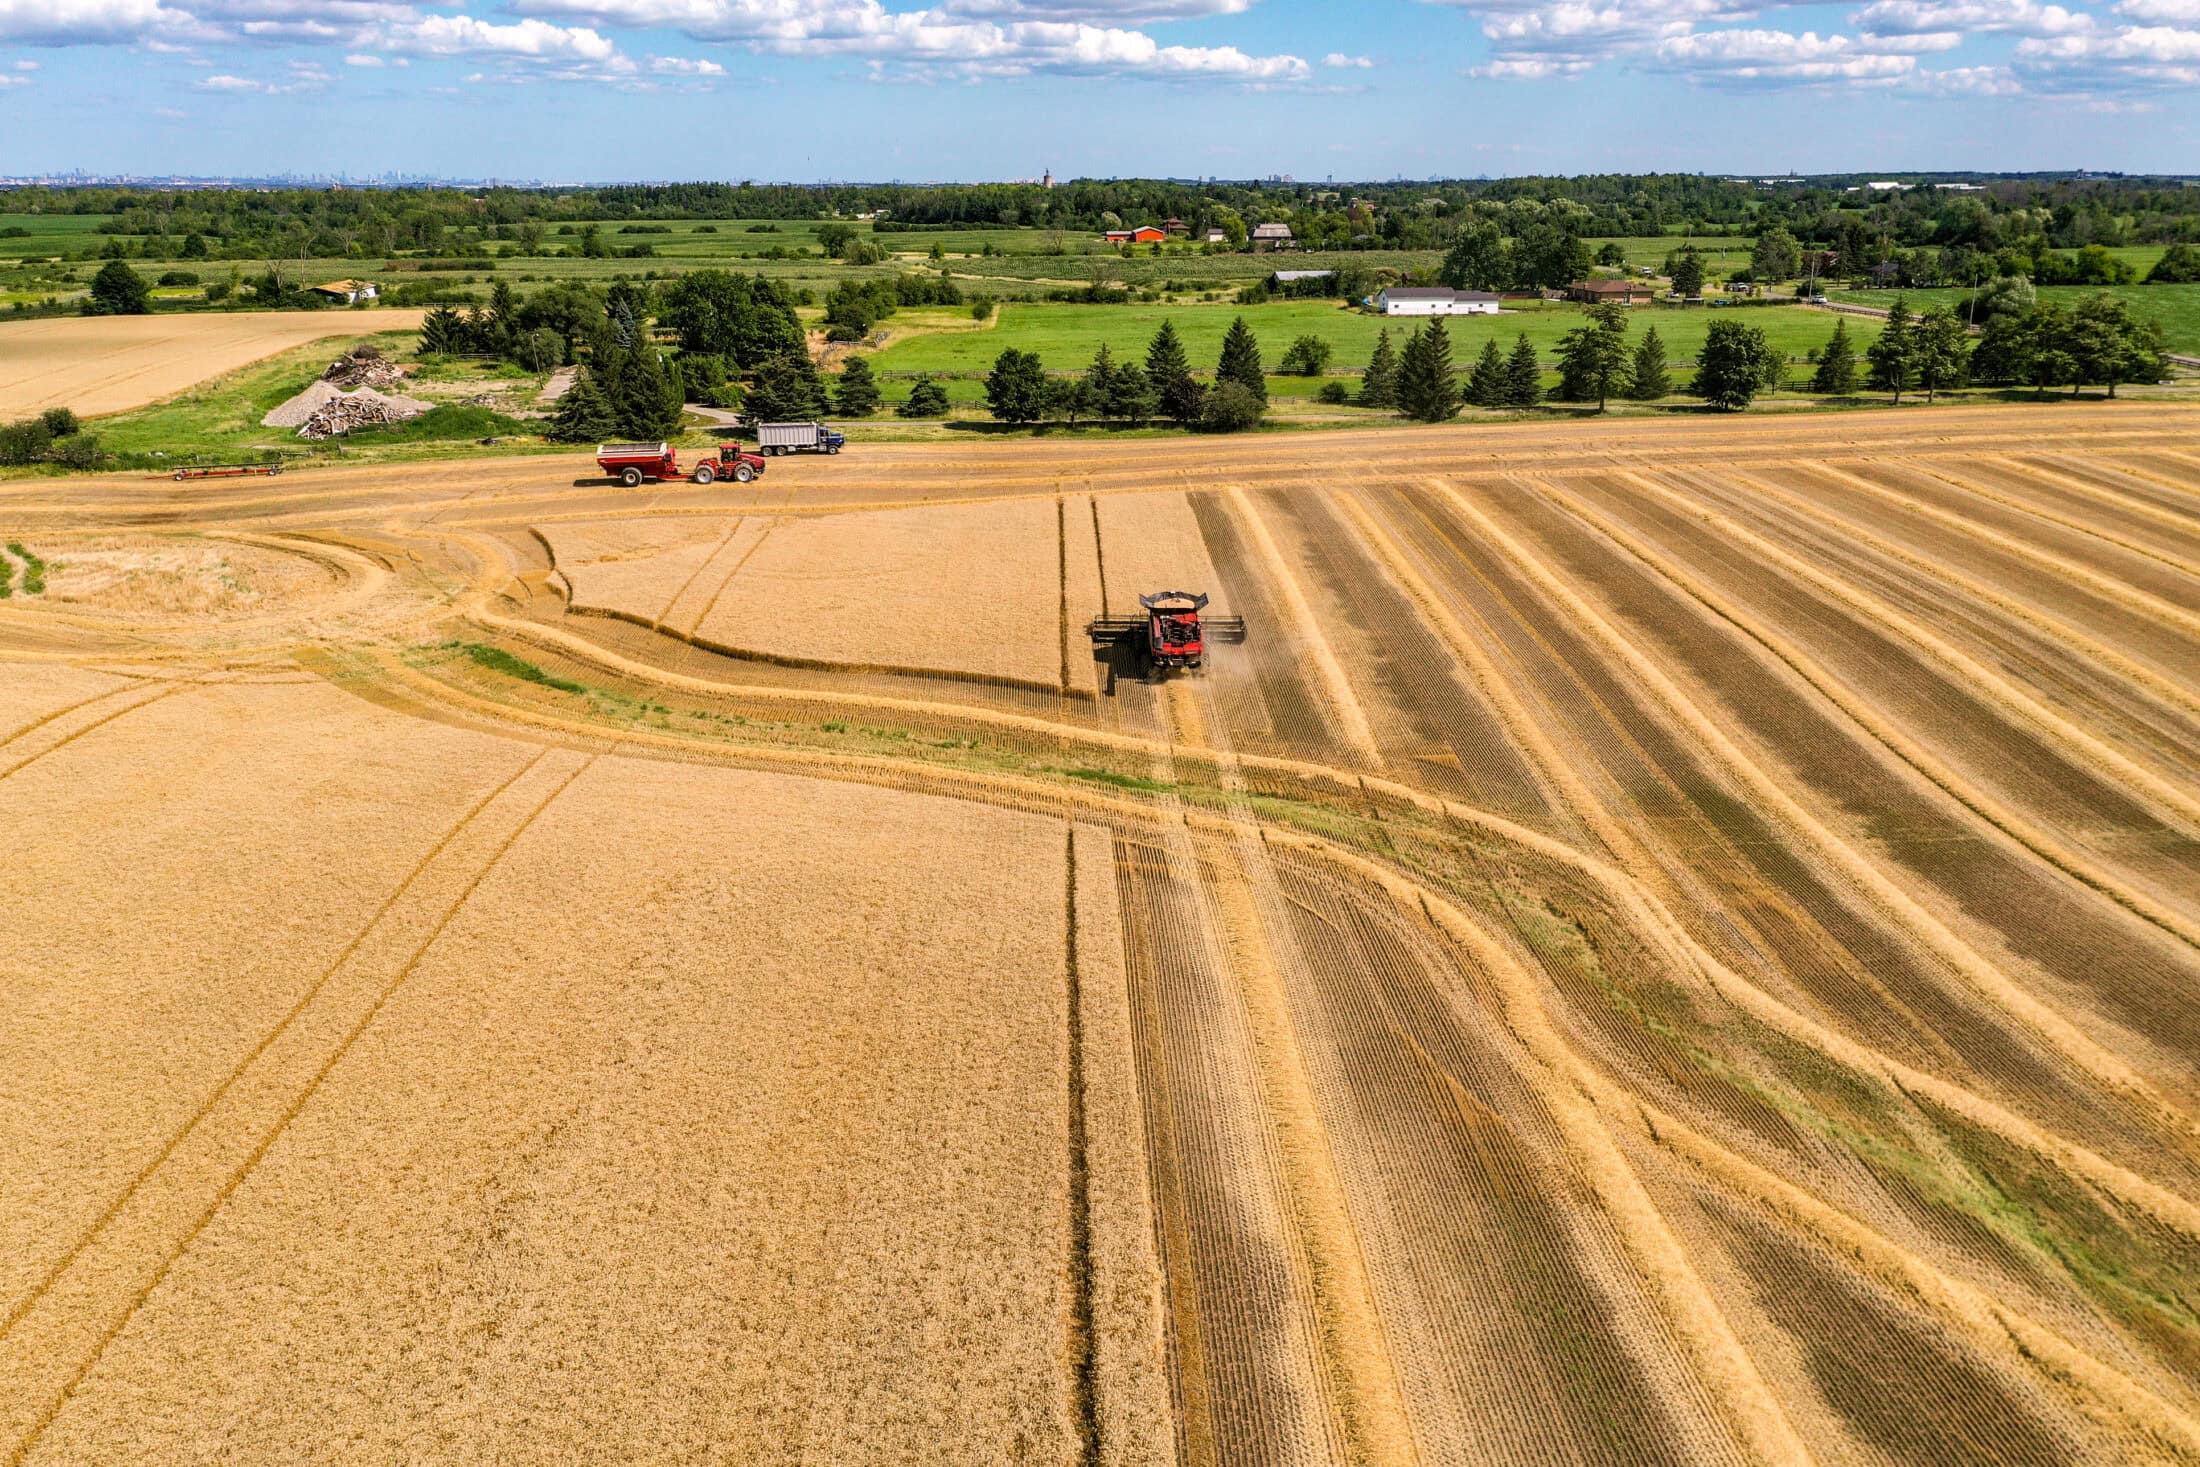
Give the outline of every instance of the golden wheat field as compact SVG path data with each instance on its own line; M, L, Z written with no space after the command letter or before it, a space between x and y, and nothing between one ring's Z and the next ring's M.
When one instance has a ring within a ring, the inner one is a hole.
M11 593L0 619L0 1148L0 1464L123 1462L2006 1463L2200 1462L2200 412L2129 403L1355 433L1349 473L1296 438L879 446L779 465L757 485L577 486L571 459L317 471L262 485L37 480L5 496ZM1159 589L1206 591L1250 636L1167 682L1090 649L1083 624Z
M18 418L61 405L87 415L121 412L165 399L212 378L316 340L419 327L422 309L394 308L375 312L279 311L58 318L0 324L0 418Z

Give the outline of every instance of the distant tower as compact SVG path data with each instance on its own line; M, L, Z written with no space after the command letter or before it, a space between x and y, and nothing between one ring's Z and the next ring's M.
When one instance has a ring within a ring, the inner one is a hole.
M1042 178L1042 184L1043 188L1050 190L1055 187L1055 181L1050 169L1043 173Z

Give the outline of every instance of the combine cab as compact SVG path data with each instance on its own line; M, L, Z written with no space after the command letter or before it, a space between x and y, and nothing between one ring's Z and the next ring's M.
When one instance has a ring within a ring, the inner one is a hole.
M1176 669L1200 669L1208 644L1235 644L1245 642L1247 631L1242 616L1201 616L1210 598L1204 593L1164 591L1138 597L1147 614L1133 618L1096 618L1088 624L1088 633L1096 649L1123 649L1135 654L1145 668L1160 675Z

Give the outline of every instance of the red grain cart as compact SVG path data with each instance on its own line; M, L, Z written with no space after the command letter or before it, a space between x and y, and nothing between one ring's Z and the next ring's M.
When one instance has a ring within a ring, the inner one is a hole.
M746 484L765 471L765 459L759 455L743 452L737 444L719 444L716 457L701 459L685 471L678 464L677 451L665 442L650 444L607 444L599 446L596 462L604 473L632 489L646 480L668 481L686 478L701 486L723 477Z

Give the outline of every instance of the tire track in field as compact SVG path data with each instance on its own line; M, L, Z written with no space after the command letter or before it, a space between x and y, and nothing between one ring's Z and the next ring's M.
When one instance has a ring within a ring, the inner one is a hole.
M1991 458L1981 462L2007 468L2022 481L2035 481L2051 485L2071 495L2119 514L2150 522L2175 533L2179 538L2188 539L2200 532L2200 525L2191 514L2163 508L2144 498L2111 485L2074 474L2058 461L2039 454L2019 457ZM2107 464L2106 471L2145 481L2150 477L2121 464Z
M604 755L600 752L588 754L524 815L432 925L427 935L339 1040L183 1234L165 1253L151 1275L108 1321L93 1346L35 1418L5 1459L5 1467L20 1467L116 1339L245 1182L347 1054L416 971L421 961L512 847L567 788Z
M1067 1093L1068 1271L1070 1311L1068 1342L1072 1363L1072 1416L1076 1432L1076 1461L1082 1467L1097 1461L1100 1438L1100 1409L1098 1397L1098 1349L1094 1307L1093 1225L1089 1173L1082 980L1079 966L1078 885L1075 826L1065 821L1064 929L1066 1089Z
M1645 650L1635 645L1528 548L1447 483L1436 486L1459 514L1560 606L1621 664L1632 668L1705 753L1719 761L1786 827L1890 911L1925 946L1967 979L1982 996L2045 1038L2071 1063L2107 1086L2145 1097L2155 1110L2168 1117L2182 1114L2135 1069L2058 1012L2011 980L1936 918L1867 858L1812 815L1773 777L1754 762Z
M371 916L292 1005L212 1090L30 1291L0 1318L0 1340L4 1340L198 1127L252 1067L273 1047L317 998L443 851L494 801L550 754L547 747L484 795L459 817L411 868Z
M90 734L132 713L192 688L211 685L226 679L227 673L218 673L165 681L146 697L101 715L31 753L0 768L0 782ZM112 689L37 720L0 741L0 747L12 747L22 738L102 699L144 689L145 684L133 683L119 689Z
M1801 646L1763 626L1748 610L1574 494L1556 497L1549 481L1536 481L1544 495L1779 660L1897 758L1951 798L2049 864L2187 944L2200 948L2200 925L2113 873L2092 857L1982 789L1843 686L1842 681ZM1639 474L1621 472L1613 476L1647 492L1737 541L1860 615L1888 627L1913 644L1927 648L2000 705L2005 716L2043 724L2073 741L2081 755L2099 760L2197 822L2200 818L2176 792L2160 793L2153 775L2032 701L1972 659L1877 598L1838 581L1727 516L1678 495Z

